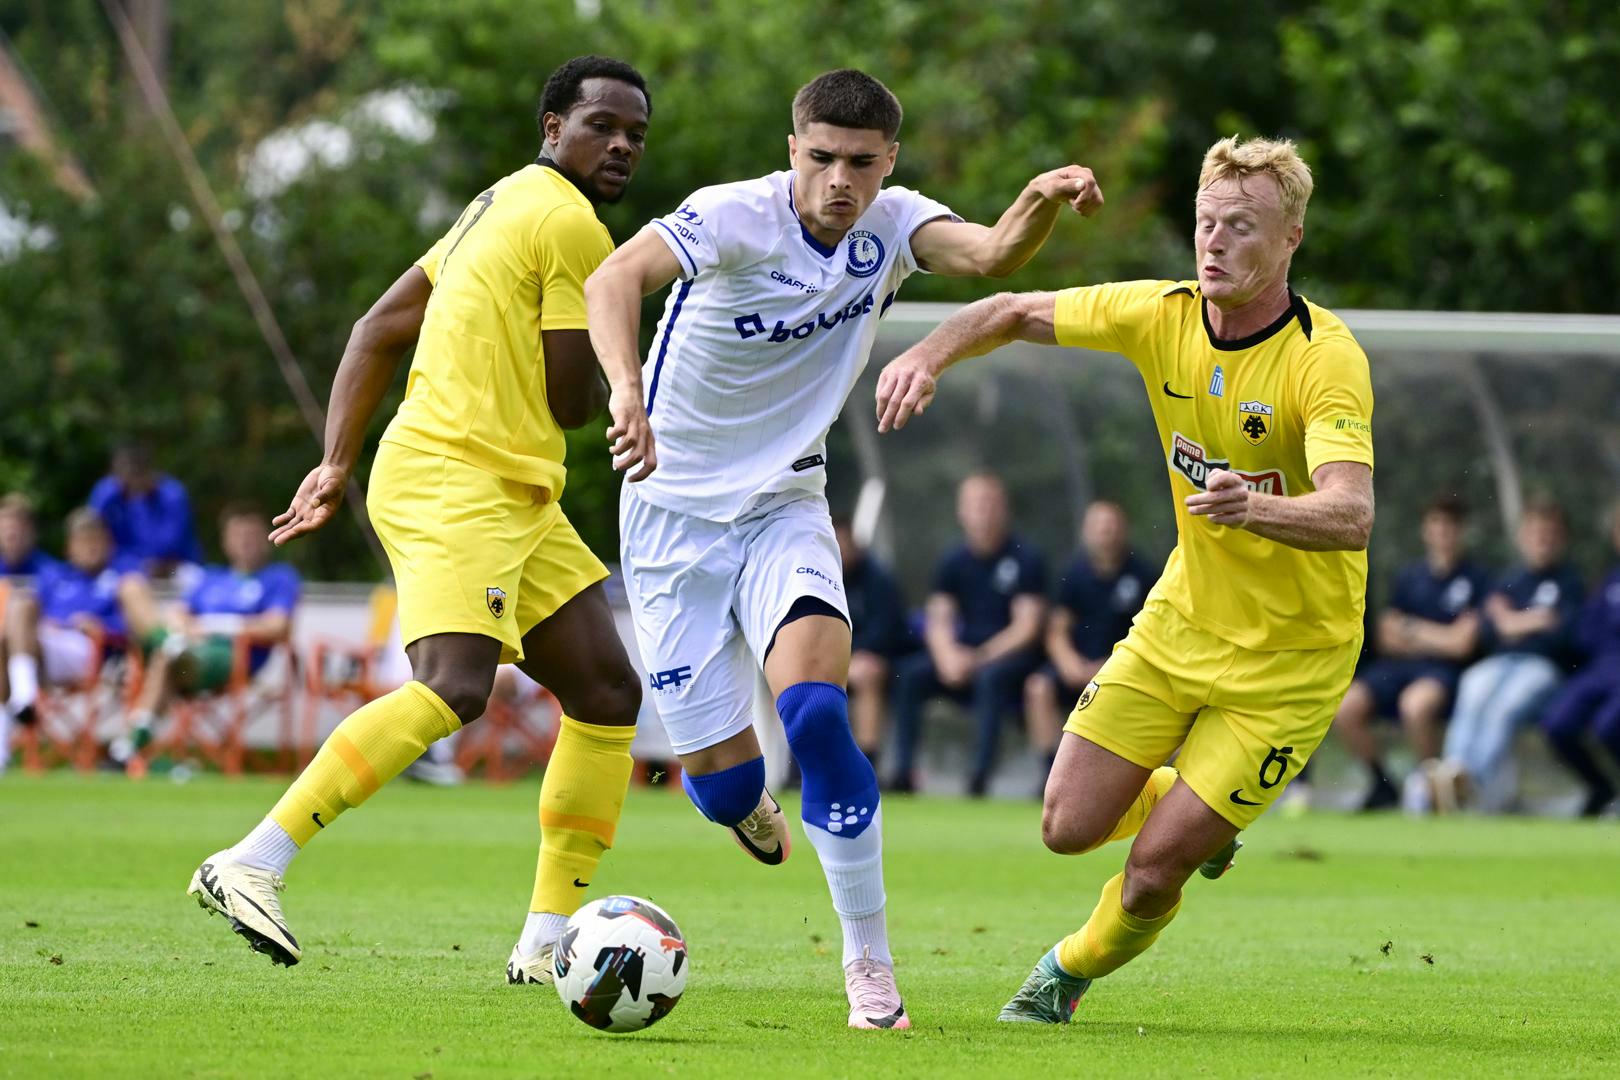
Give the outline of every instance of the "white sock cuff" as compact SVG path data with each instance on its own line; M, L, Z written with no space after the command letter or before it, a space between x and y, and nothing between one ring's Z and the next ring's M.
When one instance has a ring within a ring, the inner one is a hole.
M232 850L232 856L239 862L260 869L283 873L299 850L298 845L282 826L272 818L267 816L240 842Z

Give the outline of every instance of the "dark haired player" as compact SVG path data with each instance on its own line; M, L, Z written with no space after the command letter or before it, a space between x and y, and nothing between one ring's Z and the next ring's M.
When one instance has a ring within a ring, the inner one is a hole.
M772 865L788 856L788 823L768 791L750 703L761 664L803 776L803 820L824 869L844 934L843 960L852 1028L909 1028L896 986L886 932L878 789L873 768L851 737L846 689L852 638L835 534L824 497L826 434L869 357L878 322L911 272L1003 276L1025 263L1046 240L1064 203L1088 215L1103 201L1089 170L1074 165L1035 177L993 228L962 222L944 205L904 188L881 188L895 164L901 105L881 82L856 70L823 73L794 98L789 171L699 190L670 215L654 221L603 264L586 285L591 335L609 381L615 466L630 473L621 498L622 563L639 643L663 721L683 764L685 789L704 816L729 829L752 857ZM644 370L636 349L641 297L677 281Z
M404 400L384 436L372 470L369 511L397 579L400 625L414 679L346 717L268 816L239 844L209 857L194 874L188 892L277 963L295 964L302 953L277 904L285 867L304 844L414 761L426 746L482 715L500 662L514 662L555 693L566 711L538 802L542 839L530 915L506 971L511 982L550 982L553 946L613 838L631 768L629 749L640 701L639 681L619 639L602 585L607 570L584 545L558 506L565 475L563 429L581 426L600 411L605 394L585 327L584 281L614 247L593 207L620 198L642 155L651 104L641 75L621 61L592 56L570 60L546 82L538 114L544 149L537 161L496 182L470 203L452 227L356 324L333 385L323 461L305 479L270 537L279 544L323 526L338 509L372 415L407 349L417 344Z

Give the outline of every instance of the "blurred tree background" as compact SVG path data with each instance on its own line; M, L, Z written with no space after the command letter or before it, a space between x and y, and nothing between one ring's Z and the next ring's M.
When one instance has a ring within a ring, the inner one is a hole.
M620 241L696 187L785 167L790 95L827 67L859 66L885 79L908 109L895 182L927 190L973 220L993 220L1033 173L1074 160L1094 167L1109 197L1105 214L1083 225L1070 220L1009 286L1029 290L1121 277L1186 275L1190 209L1201 152L1222 134L1284 134L1300 140L1318 175L1296 287L1326 305L1524 311L1620 312L1620 119L1610 86L1620 63L1620 16L1613 4L1495 0L1256 2L1222 9L1176 0L938 0L862 5L763 5L743 0L617 3L606 0L234 0L116 0L147 26L175 112L319 399L324 400L351 324L480 189L533 158L538 90L552 67L580 52L626 57L647 74L655 109L647 156L626 200L602 214ZM77 163L95 194L76 197L41 158L0 142L0 487L34 494L53 547L55 523L87 493L118 441L141 437L190 486L212 548L211 512L229 497L250 496L278 510L319 454L164 143L135 90L100 0L3 0L0 39L40 102L54 139ZM615 484L594 424L572 440L569 514L598 551L615 551ZM378 573L351 520L287 552L310 576L371 578ZM922 277L909 283L902 299L962 300L984 294L985 283ZM405 383L401 376L373 426L379 435Z

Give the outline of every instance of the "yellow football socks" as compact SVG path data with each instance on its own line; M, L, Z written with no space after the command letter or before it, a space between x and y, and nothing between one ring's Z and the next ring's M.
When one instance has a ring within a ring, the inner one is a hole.
M307 767L269 814L301 847L345 810L359 805L418 758L428 745L456 731L462 725L451 709L427 685L414 681L357 709L339 724Z
M1139 832L1157 802L1167 794L1176 781L1178 773L1172 766L1161 766L1153 771L1136 799L1119 821L1112 832L1096 846L1135 836Z
M530 911L570 915L579 908L604 852L612 846L632 767L630 748L636 727L585 724L565 716L561 718L558 739L544 774L539 803L541 841Z
M1121 896L1124 876L1121 872L1104 885L1099 902L1085 925L1058 944L1058 962L1066 972L1088 978L1097 978L1111 973L1150 947L1164 928L1173 920L1181 905L1180 899L1166 914L1148 920L1132 915L1123 908Z

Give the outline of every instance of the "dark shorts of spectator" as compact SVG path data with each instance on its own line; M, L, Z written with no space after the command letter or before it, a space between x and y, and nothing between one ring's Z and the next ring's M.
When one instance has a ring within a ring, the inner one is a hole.
M1060 705L1071 708L1085 689L1085 683L1071 684L1062 677L1054 663L1048 661L1040 665L1032 674L1043 676L1053 682L1057 689L1057 698Z
M1411 659L1379 659L1364 665L1356 674L1355 680L1365 685L1373 694L1377 716L1389 719L1398 718L1398 700L1406 688L1421 679L1433 679L1441 684L1445 691L1445 710L1448 714L1454 700L1461 671L1458 665L1442 661Z

